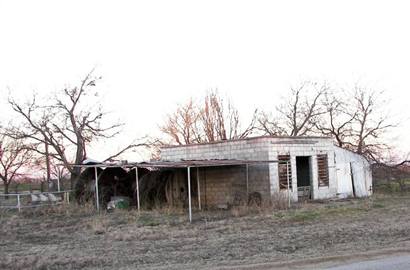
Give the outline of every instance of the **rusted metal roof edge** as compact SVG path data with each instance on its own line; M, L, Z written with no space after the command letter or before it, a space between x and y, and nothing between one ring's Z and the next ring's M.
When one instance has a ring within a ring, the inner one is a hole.
M106 163L86 164L70 164L74 167L89 168L99 167L110 168L136 168L134 167L143 168L176 168L199 167L210 167L227 166L250 165L260 164L275 163L279 162L276 160L234 160L227 159L223 160L192 160L170 161L146 162L138 162L119 164Z

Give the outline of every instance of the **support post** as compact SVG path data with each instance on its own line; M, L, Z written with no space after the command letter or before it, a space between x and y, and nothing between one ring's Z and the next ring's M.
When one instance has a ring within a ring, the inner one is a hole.
M57 177L57 187L59 193L60 191L60 177Z
M288 160L286 164L287 166L286 165L287 171L287 185L288 201L288 208L290 208L291 201L290 194L290 182L289 167L289 162Z
M139 182L138 167L135 168L136 176L136 185L137 201L137 209L139 213L140 211L140 202L139 187Z
M17 206L19 213L21 210L20 195L21 194L17 194Z
M98 178L97 167L94 167L95 171L95 185L96 201L96 207L99 212L99 198L98 183Z
M247 196L246 200L249 201L249 164L246 164L246 192Z
M199 167L195 168L198 170L196 170L197 174L197 179L198 195L198 209L201 210L201 197L200 188L199 173Z
M67 204L71 203L70 202L70 192L66 192Z
M187 167L187 174L188 188L188 192L189 208L189 221L192 222L192 213L191 196L191 185L190 181L191 183L190 171L190 167Z

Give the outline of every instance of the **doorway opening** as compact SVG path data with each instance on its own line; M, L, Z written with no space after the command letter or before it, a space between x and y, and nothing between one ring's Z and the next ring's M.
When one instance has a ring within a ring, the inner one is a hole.
M297 183L298 195L299 199L311 199L311 174L310 161L310 157L308 156L297 156L296 159L297 179Z

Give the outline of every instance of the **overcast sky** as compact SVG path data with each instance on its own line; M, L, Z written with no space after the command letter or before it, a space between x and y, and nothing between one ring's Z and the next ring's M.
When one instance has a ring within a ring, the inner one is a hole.
M195 1L40 1L0 1L0 90L3 104L9 91L21 97L28 96L34 90L45 93L57 90L68 84L74 85L95 66L97 74L103 76L100 86L105 107L128 124L122 139L157 132L157 126L164 116L189 97L203 95L206 90L218 88L222 94L230 97L246 119L255 107L266 109L273 108L290 86L305 80L325 80L345 88L357 82L367 87L386 91L392 101L391 110L403 123L396 141L403 150L410 151L409 128L405 109L409 106L410 24L410 8L405 1ZM95 158L101 155L101 147L93 150ZM0 110L4 119L6 109L1 105ZM121 144L113 142L111 147Z

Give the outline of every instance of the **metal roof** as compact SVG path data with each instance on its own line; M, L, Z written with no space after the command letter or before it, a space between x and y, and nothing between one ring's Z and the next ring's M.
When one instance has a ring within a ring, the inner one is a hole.
M140 162L134 162L112 163L105 163L83 164L73 164L72 166L76 167L87 168L101 167L110 168L119 168L117 167L126 168L136 168L134 167L143 168L176 168L199 167L208 167L227 166L250 165L262 164L271 163L277 163L277 160L248 160L226 159L211 159L207 160L191 160L169 161L162 161Z

